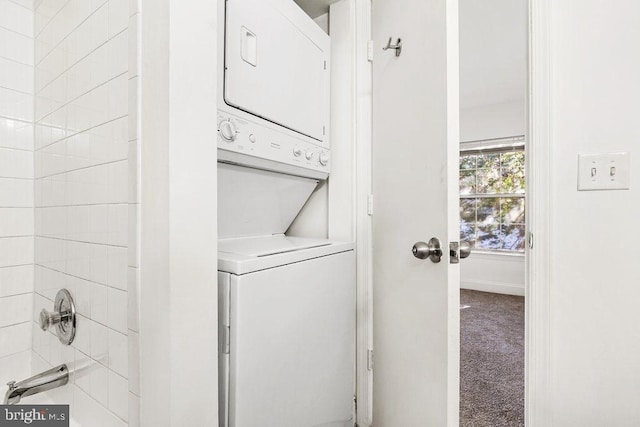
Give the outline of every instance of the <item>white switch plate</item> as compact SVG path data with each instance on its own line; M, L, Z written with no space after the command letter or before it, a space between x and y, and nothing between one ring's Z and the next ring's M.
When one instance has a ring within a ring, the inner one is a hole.
M627 152L616 152L614 153L592 154L579 154L578 181L578 191L603 190L609 190L630 189L630 154Z

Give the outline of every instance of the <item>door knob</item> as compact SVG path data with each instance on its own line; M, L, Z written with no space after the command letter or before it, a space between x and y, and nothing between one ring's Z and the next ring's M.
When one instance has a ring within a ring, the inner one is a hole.
M467 242L450 242L450 263L454 264L459 263L459 260L466 258L471 254L471 245Z
M467 242L460 242L459 255L460 259L464 259L468 257L471 253L471 247L469 243Z
M429 258L433 263L439 263L443 254L440 243L439 239L434 237L429 240L428 244L424 242L419 242L415 243L412 249L412 252L415 257L421 259L425 259Z

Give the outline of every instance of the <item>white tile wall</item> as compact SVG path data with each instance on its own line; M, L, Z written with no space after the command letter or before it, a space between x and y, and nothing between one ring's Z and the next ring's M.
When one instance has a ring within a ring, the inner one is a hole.
M25 373L24 352L31 349L31 323L33 307L34 250L33 167L33 127L32 122L34 79L33 54L34 50L33 33L33 12L28 1L0 0L0 359L0 384L10 380L15 375Z
M33 350L45 365L66 362L75 367L69 392L53 396L70 404L73 418L82 425L120 426L128 424L132 414L136 418L138 400L131 398L129 382L132 365L137 366L130 353L128 284L129 198L129 57L129 0L47 0L36 4L34 29L35 33L35 149L34 186L35 212L35 311L52 306L56 291L62 287L69 289L75 298L79 315L77 335L71 347L62 346L51 332L45 333L33 326Z
M7 296L0 299L0 328L23 323L31 321L31 317L33 302L33 293L28 293L26 294Z
M32 335L31 330L31 324L28 322L8 327L0 328L0 358L4 363L4 357L29 350L31 346ZM14 378L8 378L7 381L8 381Z
M0 365L0 378L10 380L16 380L27 377L31 375L31 360L32 352L28 350L22 352L13 354L2 358Z
M139 298L140 292L138 243L139 239L139 203L140 199L139 136L139 127L140 77L140 43L139 24L141 16L141 11L139 0L129 0L129 55L128 90L129 94L128 105L129 114L128 119L128 180L128 252L127 256L128 270L126 274L128 297L127 321L128 333L128 385L129 393L128 400L129 412L128 419L130 426L140 426L140 387L139 380L140 372L139 345L140 341L139 328Z
M0 26L4 28L29 37L33 37L33 12L26 2L22 3L5 0L0 3Z

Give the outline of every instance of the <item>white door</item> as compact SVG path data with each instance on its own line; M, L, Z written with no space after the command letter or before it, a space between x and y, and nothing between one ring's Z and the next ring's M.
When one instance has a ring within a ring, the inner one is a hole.
M459 266L449 262L449 242L459 241L458 218L458 57L457 0L373 0L372 27L375 50L373 65L373 183L374 205L373 225L374 287L373 291L374 335L373 424L377 427L458 426L459 364ZM419 241L427 242L433 237L439 238L444 255L439 263L413 257L412 246ZM393 43L402 38L402 52L397 58L393 49L382 51L391 36Z

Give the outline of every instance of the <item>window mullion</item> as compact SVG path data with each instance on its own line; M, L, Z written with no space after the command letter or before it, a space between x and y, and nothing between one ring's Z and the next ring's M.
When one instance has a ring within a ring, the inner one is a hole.
M488 198L525 198L527 195L520 193L496 193L484 194L486 193L480 194L475 193L473 194L460 194L460 199Z

